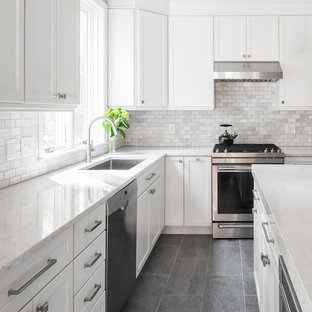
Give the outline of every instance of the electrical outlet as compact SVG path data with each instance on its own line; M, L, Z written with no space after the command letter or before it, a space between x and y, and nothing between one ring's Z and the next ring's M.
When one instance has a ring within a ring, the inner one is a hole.
M23 137L25 138L21 138L21 154L22 158L30 156L33 156L34 152L33 139L32 137Z
M296 125L293 123L289 123L285 125L285 130L286 134L295 134L296 132Z
M170 126L169 124L169 134L175 134L175 125L171 124Z
M14 160L16 158L15 145L15 139L8 139L7 142L7 160Z

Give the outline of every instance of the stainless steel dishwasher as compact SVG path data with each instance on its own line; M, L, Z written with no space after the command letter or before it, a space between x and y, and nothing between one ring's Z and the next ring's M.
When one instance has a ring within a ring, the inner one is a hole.
M136 241L137 207L137 183L136 179L108 200L107 205L107 257L106 268L107 312L120 312L122 307L127 299L136 281Z

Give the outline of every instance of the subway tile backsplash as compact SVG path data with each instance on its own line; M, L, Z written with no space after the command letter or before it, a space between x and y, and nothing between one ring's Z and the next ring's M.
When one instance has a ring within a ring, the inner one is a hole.
M283 146L312 146L312 111L279 111L278 106L279 82L217 82L216 87L216 107L214 111L136 111L130 113L130 121L131 127L127 133L125 145L132 146L210 146L215 144L220 133L219 123L231 123L238 134L237 143L257 143L268 142ZM76 151L56 157L44 159L38 159L38 134L39 112L0 112L0 189L8 186L61 168L85 160L85 150ZM32 156L22 157L20 148L21 139L25 137L32 137L33 151ZM14 159L8 160L7 153L7 146L8 140L13 140L14 152ZM295 126L296 134L286 132L286 124ZM175 134L169 134L169 125L175 125ZM122 141L118 140L117 146L122 146Z
M278 110L279 94L279 82L217 82L215 86L215 109L211 111L137 111L130 114L131 127L127 134L126 145L131 146L210 146L215 144L221 132L219 127L220 123L231 123L238 136L235 143L274 143L281 146L312 146L312 111L282 111ZM296 133L287 133L286 124L294 124ZM169 134L169 125L175 125L175 134Z

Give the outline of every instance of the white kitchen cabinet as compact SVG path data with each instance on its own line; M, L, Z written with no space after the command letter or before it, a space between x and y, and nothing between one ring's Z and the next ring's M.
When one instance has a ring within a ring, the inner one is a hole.
M169 17L169 109L203 109L210 110L214 109L214 90L213 67L213 17L206 17L199 16L195 17Z
M306 110L312 110L312 105L311 101L312 93L312 61L312 45L310 44L312 41L312 16L287 16L283 17L280 17L280 60L283 71L283 78L280 82L280 109Z
M150 195L150 215L149 220L150 224L149 229L150 227L149 236L149 242L150 246L154 246L160 233L160 221L162 206L162 202L161 198L162 194L161 189L161 180L159 177L153 184L150 189L149 191Z
M0 40L1 44L0 57L0 102L17 102L24 101L24 0L0 0Z
M32 302L29 302L24 308L19 311L20 312L32 312Z
M149 191L145 191L138 199L137 206L137 261L136 259L137 267L137 275L138 275L144 264L149 254L149 204L150 196Z
M165 194L165 226L183 226L184 222L184 201L183 197L184 195L183 168L183 157L166 157L165 181L165 185L166 189Z
M155 107L162 108L160 107L167 108L168 102L168 93L167 89L168 83L168 60L168 46L167 42L168 24L168 18L164 15L141 10L139 26L140 30L140 51L139 55L140 65L140 97L138 105L143 108Z
M279 32L278 21L278 17L274 16L222 16L220 17L215 17L215 34L214 43L215 61L278 61L279 57L279 47L278 36Z
M246 50L247 46L246 41L246 16L223 16L219 17L214 17L214 53L215 61L242 61L246 60Z
M108 12L109 31L108 36L108 91L109 89L108 102L110 107L127 107L127 109L160 109L167 108L168 97L167 86L167 60L168 56L167 45L167 16L153 12L135 9L109 9Z
M211 157L186 157L184 163L184 180L185 214L185 226L212 226L211 213Z
M247 16L247 61L279 61L279 21L277 16Z
M57 110L58 106L61 109L67 107L72 108L79 104L79 72L80 68L79 59L79 14L80 6L78 0L59 0L55 1L49 0L27 0L25 7L25 39L26 43L25 56L25 102L30 103L47 104L47 106Z
M67 267L54 279L33 299L33 312L38 311L52 311L73 312L73 267L71 263L68 267ZM48 306L47 310L43 309Z
M105 300L105 291L96 303L90 312L104 312L106 311Z

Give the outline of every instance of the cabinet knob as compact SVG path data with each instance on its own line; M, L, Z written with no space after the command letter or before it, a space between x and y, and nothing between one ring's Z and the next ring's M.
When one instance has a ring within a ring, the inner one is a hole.
M247 55L249 59L251 56L250 54Z
M281 104L285 104L285 101L281 101Z
M242 58L246 58L246 54L241 55L244 57Z
M180 159L179 162L180 163L184 162Z
M141 100L141 103L144 104L144 100Z
M151 195L154 195L155 193L155 189L151 189L150 192Z
M265 265L270 265L270 261L267 255L264 255L262 252L261 255L261 260L264 268L265 267L267 266Z
M49 306L48 302L44 303L43 305L39 306L36 308L36 312L48 312L49 310Z
M196 158L196 161L200 161L200 158Z

